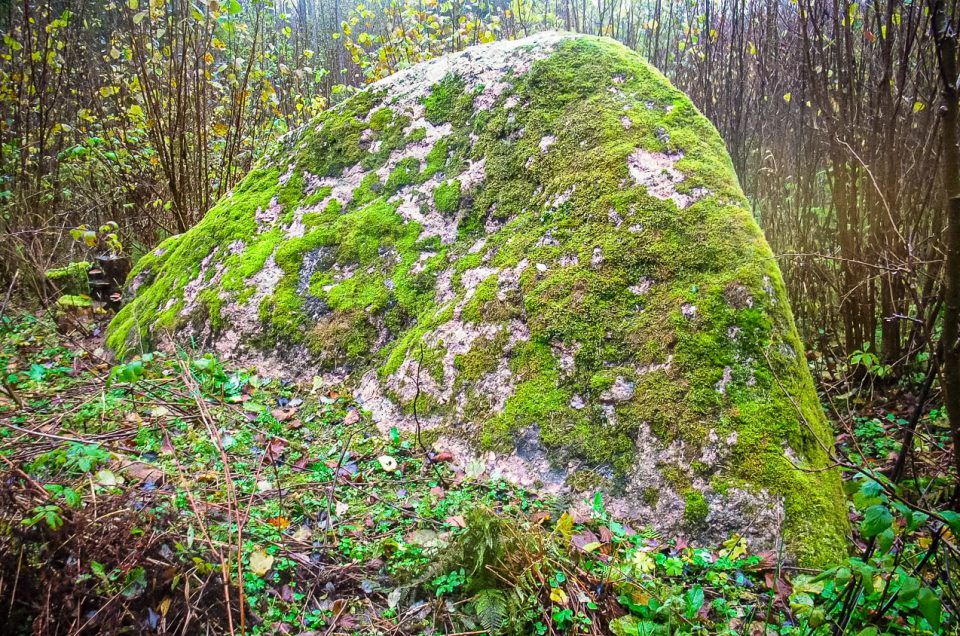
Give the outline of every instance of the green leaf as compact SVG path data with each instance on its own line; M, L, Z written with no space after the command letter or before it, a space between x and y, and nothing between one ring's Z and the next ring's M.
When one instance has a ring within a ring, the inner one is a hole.
M894 517L885 505L880 504L869 507L865 512L864 518L861 524L861 532L865 538L872 538L878 535L891 526Z
M960 513L952 511L945 511L939 514L946 522L951 531L955 535L960 535Z
M33 363L28 374L31 380L37 382L41 382L46 375L47 369L41 365Z
M129 600L138 597L147 589L148 585L144 568L139 566L132 569L127 575L122 593L123 597Z
M878 535L877 540L877 546L881 554L889 552L893 545L895 538L895 534L892 528L888 528Z
M106 579L106 574L104 566L100 563L96 561L91 561L90 566L92 572L97 576L102 579Z
M921 587L921 584L920 580L914 577L905 577L901 582L900 588L898 594L898 599L900 602L907 603L916 598Z
M684 596L684 600L686 604L686 608L685 613L687 617L691 619L695 617L699 611L703 606L705 599L703 588L699 585L694 585L688 590Z
M939 596L928 587L925 587L919 591L918 600L918 608L921 614L927 621L935 631L939 630L941 621L942 606Z
M231 0L228 4L227 10L229 14L236 14L240 12L242 8L240 4L237 0Z
M905 516L907 521L907 531L911 532L915 531L924 525L929 518L928 514L918 511L911 511Z

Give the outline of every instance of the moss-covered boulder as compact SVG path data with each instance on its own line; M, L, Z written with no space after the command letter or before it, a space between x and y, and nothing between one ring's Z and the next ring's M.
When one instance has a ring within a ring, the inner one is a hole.
M109 342L120 356L167 341L212 349L238 362L257 364L262 371L348 382L383 428L422 425L425 439L520 483L587 499L599 489L609 511L675 533L717 541L739 532L758 550L781 546L803 564L823 564L844 553L845 508L837 474L824 470L831 436L808 373L776 262L754 221L718 134L687 98L633 52L609 40L547 32L525 40L487 45L413 67L371 86L287 137L191 231L169 239L138 263L128 283L131 300L111 324Z

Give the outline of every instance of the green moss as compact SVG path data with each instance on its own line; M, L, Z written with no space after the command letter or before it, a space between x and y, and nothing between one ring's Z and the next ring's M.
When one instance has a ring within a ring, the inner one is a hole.
M409 135L407 139L408 143L414 143L425 140L426 135L426 128L420 127L413 130Z
M371 202L379 196L382 190L382 186L376 173L372 172L365 176L358 187L353 194L352 207L361 207Z
M675 491L680 492L684 492L692 488L692 479L688 472L679 466L673 465L665 465L658 467L659 472Z
M62 293L68 295L89 294L89 288L87 272L92 267L88 261L70 262L67 266L47 270L44 274L47 279Z
M388 127L394 116L392 109L384 107L377 110L371 113L369 123L370 128L375 131L381 131Z
M63 308L75 309L82 308L88 308L92 306L92 301L90 297L85 295L63 295L58 298L56 302L58 307Z
M448 143L446 139L441 138L435 142L426 158L426 165L421 177L424 181L440 173L444 172L448 159Z
M504 324L510 320L521 317L522 305L517 294L508 292L501 294L496 276L491 276L480 283L477 287L473 296L462 309L461 315L464 320L479 323L483 322Z
M361 148L367 149L367 154L363 157L361 164L365 169L372 170L382 166L393 151L401 148L413 140L405 136L405 131L411 119L405 115L396 115L390 108L383 108L371 114L370 128L374 133L373 138L366 143L361 142ZM374 139L377 144L376 152L370 151Z
M460 183L457 179L452 179L439 184L434 190L433 194L434 202L438 211L444 214L452 214L458 209L461 197L460 190Z
M458 381L470 383L478 381L485 375L493 371L503 357L503 351L508 338L507 330L501 330L493 339L481 338L474 342L469 352L456 355L454 359L455 366L458 371Z
M659 502L660 494L659 489L652 487L643 488L642 494L643 500L646 505L651 508L655 508Z
M573 492L580 493L587 493L609 487L609 481L597 472L589 470L577 470L569 475L566 480L566 484Z
M402 187L416 183L420 170L420 161L413 157L401 159L389 175L386 182L386 192L391 194L396 192Z
M709 512L709 507L705 497L701 492L694 490L689 490L684 495L684 520L690 525L695 527L701 525L705 522Z
M348 311L333 313L324 316L311 331L307 341L311 351L318 356L323 369L331 369L346 365L357 365L372 357L372 345L377 336L376 330L363 311L355 309Z
M463 125L473 115L473 97L466 89L462 79L454 75L448 75L439 83L434 86L430 94L423 99L426 118L432 123L437 124L451 122L457 125Z
M63 267L46 270L45 275L47 279L55 282L80 276L86 277L87 272L91 267L90 263L86 261L80 261L78 262L72 262Z

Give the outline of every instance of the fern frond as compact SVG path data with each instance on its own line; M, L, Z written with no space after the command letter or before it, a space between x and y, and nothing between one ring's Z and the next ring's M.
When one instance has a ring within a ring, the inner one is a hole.
M503 592L495 588L487 588L479 591L476 595L475 608L481 624L484 628L491 636L498 634L503 624L507 611L507 601Z

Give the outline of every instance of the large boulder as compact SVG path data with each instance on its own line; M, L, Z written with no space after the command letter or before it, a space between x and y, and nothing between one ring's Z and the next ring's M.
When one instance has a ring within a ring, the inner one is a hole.
M382 428L421 426L425 440L522 484L583 499L600 490L610 512L651 524L662 532L717 542L739 532L756 549L779 548L806 565L824 564L844 554L846 512L838 475L825 469L832 440L808 371L776 262L751 214L719 135L687 98L634 52L608 39L545 32L527 39L481 46L406 69L356 94L276 144L263 161L192 230L169 239L139 261L128 282L130 301L110 325L109 344L121 355L174 342L212 350L235 362L256 365L262 372L348 383Z

